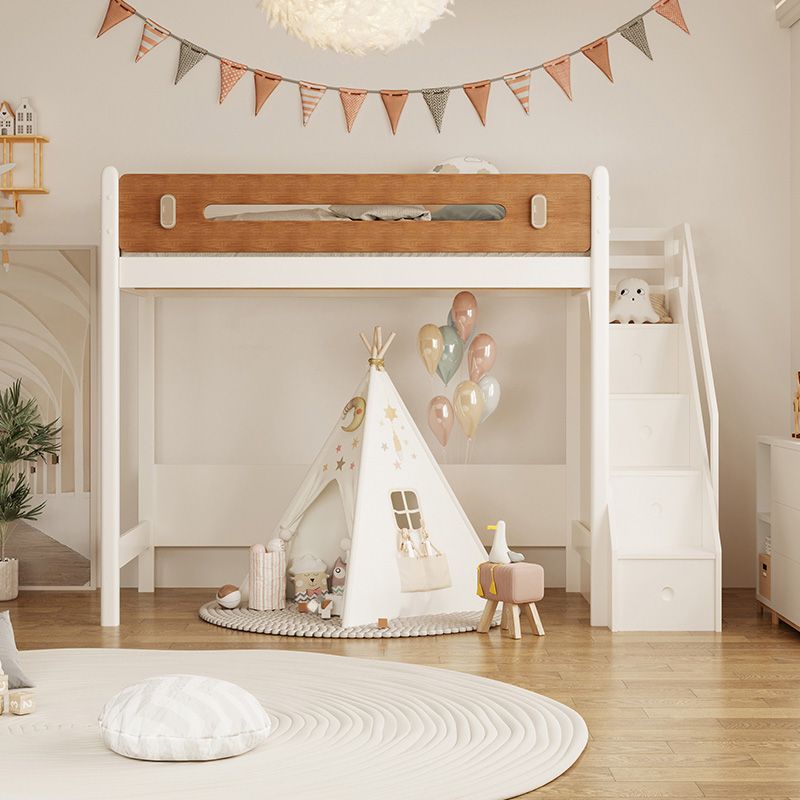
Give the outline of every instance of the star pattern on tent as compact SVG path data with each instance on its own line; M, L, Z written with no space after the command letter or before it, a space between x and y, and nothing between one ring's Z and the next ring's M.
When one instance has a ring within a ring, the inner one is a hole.
M412 453L411 457L412 459L416 459L417 457L416 453Z
M384 412L386 419L390 421L394 421L397 417L397 410L390 405L387 406Z
M352 441L352 447L353 449L357 449L360 443L360 441L356 436Z
M350 465L350 470L354 470L356 467L356 466L355 462L351 462Z
M339 471L343 470L344 465L346 461L342 458L340 458L336 463L336 470Z
M324 472L328 471L329 465L327 464L323 464L322 467L322 471Z
M394 466L396 470L398 470L402 469L402 465L400 461L398 460L397 459L394 463Z
M0 224L0 234L5 235L9 234L13 229L13 224L7 221L8 220L3 220Z
M385 442L381 444L381 449L384 451L388 451L389 447L387 443Z
M341 453L342 449L342 445L341 444L336 446L336 453Z

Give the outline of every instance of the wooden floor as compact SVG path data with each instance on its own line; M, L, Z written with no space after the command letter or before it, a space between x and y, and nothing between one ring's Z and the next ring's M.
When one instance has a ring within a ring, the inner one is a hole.
M154 595L140 595L131 590L123 593L123 625L118 631L99 629L99 597L91 593L23 593L16 602L0 605L11 609L19 648L78 647L110 647L183 649L264 648L296 649L434 665L503 680L550 696L576 708L586 719L592 737L586 752L568 773L535 793L536 798L712 797L769 800L800 798L800 633L785 626L775 627L758 613L751 589L725 592L723 634L615 634L588 626L588 608L580 597L551 590L539 606L547 635L541 639L526 635L520 642L502 639L496 630L489 635L467 634L422 639L341 641L296 639L233 632L208 625L197 618L196 610L211 594L202 590L160 590Z
M15 527L6 547L6 553L8 557L19 559L19 585L36 586L72 586L79 587L89 584L92 565L88 559L40 530L24 522L19 522Z

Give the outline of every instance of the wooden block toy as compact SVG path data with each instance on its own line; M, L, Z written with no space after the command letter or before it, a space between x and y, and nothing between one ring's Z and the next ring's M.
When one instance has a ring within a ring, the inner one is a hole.
M389 625L388 620L387 618L378 618L377 625L378 629L388 629Z
M33 692L21 691L10 693L9 705L9 709L12 714L19 715L26 715L32 713L35 709L35 701Z
M308 613L308 603L306 602L299 602L297 606L297 609L299 613Z

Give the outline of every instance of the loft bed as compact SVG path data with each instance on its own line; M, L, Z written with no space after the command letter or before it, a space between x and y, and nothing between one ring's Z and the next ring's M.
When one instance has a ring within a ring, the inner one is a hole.
M564 290L574 301L585 296L586 336L573 329L569 351L579 362L567 363L568 411L583 416L580 435L568 435L566 462L559 476L565 509L557 523L567 540L575 520L582 520L586 538L582 591L591 598L591 624L610 625L610 548L607 513L609 426L609 177L604 167L591 175L303 175L127 174L108 166L102 176L100 300L100 437L101 625L115 627L120 623L120 568L136 560L139 591L154 591L155 548L177 544L162 537L156 496L175 491L191 492L191 477L178 477L161 486L155 444L154 298L173 294L239 291L323 291L463 289ZM360 220L337 224L298 220L213 218L209 208L276 207L387 204L399 206L494 205L504 208L502 219L411 221ZM122 420L120 411L122 344L120 293L138 295L138 458L138 524L121 531ZM209 546L210 541L193 541L187 531L180 546ZM580 328L581 316L568 313L568 322ZM581 379L581 361L587 365L588 378Z

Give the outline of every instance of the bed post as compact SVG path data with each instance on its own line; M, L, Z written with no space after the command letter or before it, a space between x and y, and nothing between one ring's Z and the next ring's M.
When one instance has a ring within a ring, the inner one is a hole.
M119 173L114 167L106 167L102 174L101 207L101 236L99 286L100 366L100 521L101 583L101 626L118 627L120 620L120 567L119 563L120 523L120 318L118 210L119 206Z
M611 568L611 546L608 516L609 426L609 293L610 207L609 176L606 168L599 167L593 172L591 194L591 447L590 458L591 594L591 625L596 626L610 626Z

